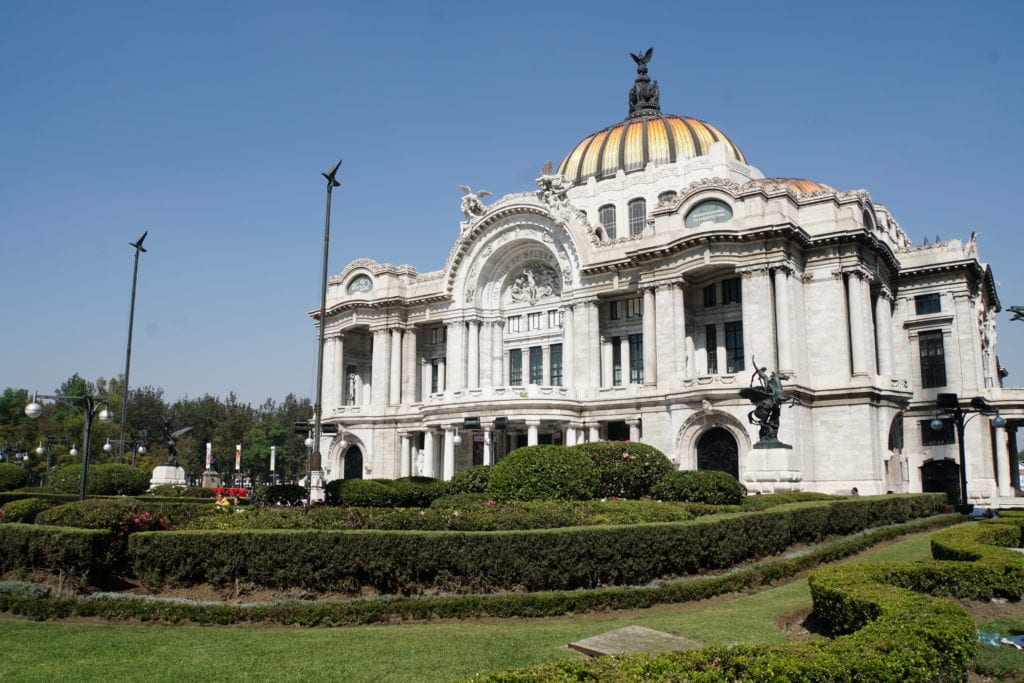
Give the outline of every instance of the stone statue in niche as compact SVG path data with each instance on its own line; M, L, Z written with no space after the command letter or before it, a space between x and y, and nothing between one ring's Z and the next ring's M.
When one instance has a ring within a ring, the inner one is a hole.
M560 281L558 272L552 267L544 264L536 263L525 266L520 274L516 275L509 287L509 298L512 303L533 303L551 296L556 296L560 294Z

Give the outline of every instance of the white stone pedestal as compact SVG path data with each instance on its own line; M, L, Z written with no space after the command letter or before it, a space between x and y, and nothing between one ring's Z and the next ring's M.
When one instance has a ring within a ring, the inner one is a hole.
M312 503L321 503L325 501L324 478L324 474L322 470L315 470L311 472L310 501Z
M743 477L744 482L750 492L765 493L801 491L803 475L799 457L795 455L792 448L753 448L747 453Z
M183 486L187 484L185 471L182 467L178 466L161 465L154 468L152 477L150 481L150 488L164 484L179 485Z
M216 471L208 470L202 474L201 486L204 488L213 488L220 487L222 483L219 475Z

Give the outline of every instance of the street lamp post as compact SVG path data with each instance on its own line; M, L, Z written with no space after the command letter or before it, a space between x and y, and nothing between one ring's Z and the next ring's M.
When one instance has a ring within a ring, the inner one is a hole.
M90 456L90 445L93 420L94 416L104 422L110 422L114 417L108 406L109 399L105 397L97 397L87 394L80 396L40 395L34 393L33 400L24 409L25 414L32 419L36 419L42 415L43 408L38 399L52 400L83 408L85 415L85 424L83 432L83 449L82 468L80 484L80 500L85 500L87 496L88 476L88 468ZM83 402L81 406L77 405L79 401Z
M322 387L326 316L326 300L328 277L328 264L331 204L333 188L341 186L335 177L343 161L339 161L322 174L326 181L326 206L322 266L321 301L319 318L318 347L316 382L316 399L314 407L313 445L309 457L309 473L308 477L310 502L313 502L313 477L322 478L322 464L320 446L322 419ZM316 488L321 489L319 481Z
M969 513L967 490L966 457L964 437L966 424L977 415L996 415L991 424L999 429L1005 425L1005 419L998 414L998 410L982 397L978 396L972 398L969 403L969 408L962 407L958 395L954 393L940 393L936 401L936 407L943 415L937 414L930 423L930 427L936 431L941 431L944 427L943 417L952 420L955 428L958 447L960 487L960 511L964 514Z
M123 392L122 395L121 418L119 438L119 461L124 463L124 443L129 391L129 380L131 351L136 294L136 288L139 258L140 253L148 251L142 245L148 234L148 230L134 243L129 243L135 250L131 294L130 313L127 342ZM133 451L132 465L135 466L135 455Z

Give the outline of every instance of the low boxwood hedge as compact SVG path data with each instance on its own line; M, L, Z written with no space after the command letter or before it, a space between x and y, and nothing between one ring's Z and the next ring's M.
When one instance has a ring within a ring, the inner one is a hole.
M67 528L14 523L0 525L0 574L12 571L44 570L59 576L71 585L83 585L90 576L94 577L106 571L105 563L112 538L110 531Z

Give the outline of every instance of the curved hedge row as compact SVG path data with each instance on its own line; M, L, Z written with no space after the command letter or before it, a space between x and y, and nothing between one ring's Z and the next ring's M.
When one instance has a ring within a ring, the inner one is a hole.
M810 578L815 617L839 636L827 641L769 646L710 647L695 651L564 662L476 677L488 681L621 681L698 680L706 682L748 680L827 681L966 681L978 639L972 618L960 605L935 596L1024 598L1024 557L996 546L1020 543L1024 519L1010 518L960 526L937 534L932 547L961 559L957 561L841 565L818 570Z
M469 532L271 530L261 531L170 531L131 534L129 544L135 575L149 588L208 583L216 587L244 584L269 588L298 588L320 592L358 592L368 589L387 594L408 594L434 590L464 592L564 590L615 585L642 585L654 580L733 566L737 563L781 552L794 543L815 542L831 535L845 535L868 528L940 513L944 503L940 494L851 499L777 507L763 512L726 514L684 522L521 531Z

